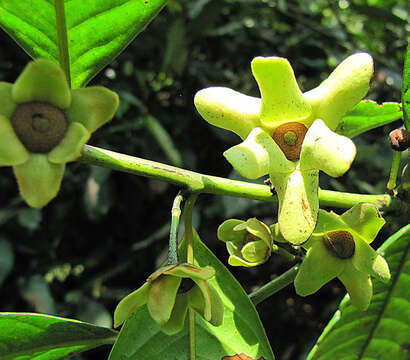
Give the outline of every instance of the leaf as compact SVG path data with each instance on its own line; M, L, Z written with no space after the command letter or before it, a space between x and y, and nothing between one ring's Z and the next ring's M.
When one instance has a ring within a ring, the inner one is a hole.
M410 131L410 41L407 48L407 53L404 66L403 74L402 97L403 110L404 114L405 126L408 131Z
M8 240L4 238L0 238L0 286L1 286L4 280L12 269L13 268L14 260L14 255L13 250Z
M360 134L378 127L388 124L401 118L403 115L401 104L398 103L388 102L379 105L375 102L370 100L363 100L345 115L335 131L339 134L352 138Z
M17 220L21 226L22 226L29 230L35 230L39 228L42 218L42 214L41 209L28 208L24 208L20 210L19 211L17 215Z
M166 4L167 0L95 0L91 1L75 0L65 0L72 85L73 88L84 86L102 69L124 50L127 45L141 32ZM42 57L58 61L59 57L57 37L56 20L53 0L30 0L29 4L24 0L0 0L0 26L33 58Z
M262 357L267 360L273 360L274 357L255 308L240 285L228 270L196 236L195 243L195 261L198 266L212 266L216 271L215 277L209 281L217 290L221 296L225 305L224 320L220 327L214 327L203 320L199 315L195 315L196 360L218 360L226 356L232 356L236 354L244 353L255 359ZM110 355L109 360L136 359L140 360L171 359L186 360L190 359L189 354L188 319L186 319L184 330L173 336L168 336L159 331L158 327L149 315L146 306L138 309L130 319L124 325ZM185 261L182 255L181 253L181 261Z
M113 343L117 333L112 330L74 320L56 317L48 315L31 313L0 313L0 359L5 360L24 360L28 359L35 360L50 360L61 359L71 354L78 353L101 345Z
M393 234L377 251L384 255L389 264L392 275L392 280L386 284L379 281L374 281L374 295L369 308L365 313L354 308L350 303L348 296L343 299L338 310L330 321L307 358L309 360L404 360L409 359L410 351L409 343L410 339L410 244L410 224Z

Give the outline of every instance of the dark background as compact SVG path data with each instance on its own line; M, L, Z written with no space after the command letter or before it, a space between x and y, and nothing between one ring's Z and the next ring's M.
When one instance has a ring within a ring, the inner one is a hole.
M121 55L89 84L101 84L120 93L122 105L113 121L95 133L89 144L218 176L239 178L222 156L222 152L240 141L236 135L211 126L199 117L193 106L193 97L198 90L208 86L226 86L250 95L259 96L258 89L250 71L250 62L254 56L281 56L289 59L302 89L306 91L318 85L340 61L354 52L366 51L374 55L375 72L368 98L378 101L400 101L401 74L407 35L410 29L407 0L371 0L318 0L186 0L172 2ZM0 267L0 311L35 311L75 318L111 327L111 315L119 300L144 282L146 277L164 261L166 255L171 204L179 189L165 183L78 163L68 164L62 187L58 197L42 210L29 209L20 198L11 168L1 168L0 176L0 265L14 259L12 270L5 276ZM277 360L304 359L344 295L344 289L338 281L332 281L311 297L303 298L296 295L292 285L257 306ZM333 179L321 174L321 188L363 193L381 193L385 191L392 155L386 135L401 122L397 122L354 138L359 152L351 170L343 178ZM274 223L276 214L272 204L242 199L201 194L196 206L194 222L203 240L226 265L227 255L223 244L216 239L216 227L227 218L234 217L245 219L255 216L269 224ZM13 82L30 58L3 32L0 36L0 81ZM268 263L253 269L230 268L247 291L252 291L292 266L274 256ZM377 237L375 247L408 221L408 215L391 217L385 213L388 222ZM108 347L73 357L78 359L107 358L109 351ZM160 132L146 121L146 113L153 116L163 128ZM163 131L170 135L174 144L164 141Z

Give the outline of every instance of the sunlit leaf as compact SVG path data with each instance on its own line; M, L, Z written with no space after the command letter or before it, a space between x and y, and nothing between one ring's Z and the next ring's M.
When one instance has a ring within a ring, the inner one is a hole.
M404 112L405 126L408 131L410 131L410 45L408 45L403 74L402 96L403 112Z
M403 115L401 104L397 103L384 103L380 105L373 101L369 100L363 100L345 115L336 130L337 133L352 138L365 132L384 125L388 124L401 118Z
M102 69L114 59L147 25L165 5L168 0L95 0L91 1L77 0L65 0L72 85L73 88L84 86ZM59 57L57 40L56 19L53 0L0 0L0 25L32 58L43 57L58 61Z
M112 344L115 340L117 334L115 331L105 328L74 320L61 318L42 314L24 313L0 313L0 359L5 360L53 360L62 359L72 354L82 352L89 349L106 344Z

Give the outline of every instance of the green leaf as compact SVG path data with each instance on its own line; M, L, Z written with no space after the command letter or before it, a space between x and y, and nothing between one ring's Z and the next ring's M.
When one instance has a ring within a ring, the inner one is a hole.
M338 310L330 321L307 358L309 360L404 360L409 359L410 350L409 345L410 331L410 224L393 234L377 251L384 255L389 264L393 279L388 284L378 281L374 281L374 295L369 308L366 312L359 311L351 305L348 296L343 299Z
M112 344L115 340L117 333L109 329L74 320L61 318L47 315L30 313L0 313L0 359L5 360L50 360L61 359L71 354L78 353L105 344Z
M402 98L403 110L404 114L405 126L408 131L410 131L410 43L409 43L407 48L407 52L403 73Z
M216 271L216 276L209 281L221 296L225 307L223 323L220 327L214 327L201 318L197 313L195 317L196 360L213 360L220 359L224 356L240 353L245 353L256 359L263 357L267 360L275 359L254 306L240 285L227 269L196 236L195 241L195 263L200 266L212 266ZM138 309L130 319L124 325L110 355L109 360L136 359L140 360L171 359L186 360L190 359L189 352L188 320L186 318L184 329L175 335L168 336L161 332L149 315L146 306ZM181 262L185 261L183 253L181 253Z
M75 0L65 0L72 87L77 88L85 85L102 69L121 53L128 44L140 33L165 5L168 0L95 0L91 1ZM0 0L0 26L33 58L41 57L59 61L56 19L53 0L31 0L29 6L26 0Z
M345 115L335 131L342 135L352 138L360 134L378 127L388 124L401 118L403 115L401 104L398 103L388 102L379 105L375 102L370 100L363 100Z

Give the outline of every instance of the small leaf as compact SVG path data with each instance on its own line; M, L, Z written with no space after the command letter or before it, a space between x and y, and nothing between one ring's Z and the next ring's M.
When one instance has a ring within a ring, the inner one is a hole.
M258 359L262 357L267 360L274 360L273 355L265 333L254 306L240 285L226 268L196 236L195 241L195 263L200 266L212 266L216 272L215 277L207 281L219 292L225 306L223 324L218 327L212 326L196 314L195 316L196 358L218 360L229 354L247 354L252 358ZM109 360L121 360L125 358L129 360L168 359L189 360L189 352L188 322L186 319L183 331L169 337L161 332L149 315L145 305L136 311L131 319L125 322L119 337L112 350ZM181 262L185 261L184 255L181 251Z
M388 102L379 105L375 102L370 100L363 100L345 115L335 131L342 135L352 138L360 134L378 127L388 124L401 118L403 115L401 104L398 103Z
M408 44L406 57L403 74L402 97L403 110L404 114L405 126L408 131L410 131L410 44Z
M140 33L165 5L168 0L93 0L92 2L80 0L65 0L66 15L72 84L73 88L84 86L102 69L108 64ZM53 2L49 0L31 0L29 6L26 0L2 0L0 6L0 26L33 58L41 57L51 59L57 62L59 58L57 40L56 19Z
M384 254L393 275L391 281L387 284L374 280L374 295L370 306L366 312L355 309L351 304L348 295L343 299L338 310L330 321L316 344L308 356L308 360L364 359L391 360L405 360L409 358L410 320L410 299L409 295L410 283L410 224L409 224L391 236L377 252Z
M81 352L101 345L113 343L117 333L109 329L74 320L61 318L47 315L30 313L0 313L0 358L3 360L23 360L27 359L36 360L53 360L62 359L72 354Z

